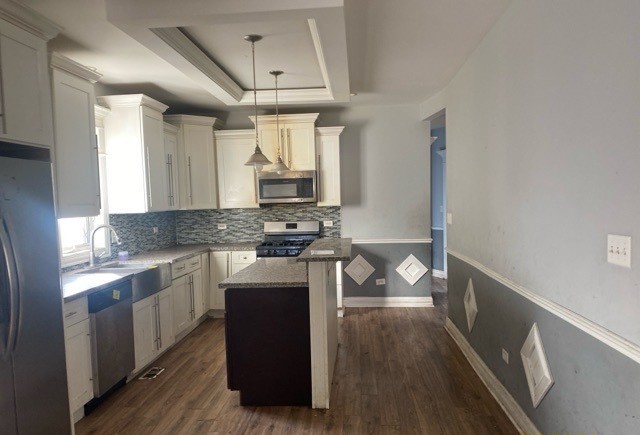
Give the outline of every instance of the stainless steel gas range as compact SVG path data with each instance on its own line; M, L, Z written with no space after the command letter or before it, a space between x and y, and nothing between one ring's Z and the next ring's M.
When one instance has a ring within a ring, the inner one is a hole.
M270 257L296 257L308 247L314 240L320 236L320 221L302 221L300 222L264 222L264 231L265 234L263 243L256 248L257 257L261 258Z

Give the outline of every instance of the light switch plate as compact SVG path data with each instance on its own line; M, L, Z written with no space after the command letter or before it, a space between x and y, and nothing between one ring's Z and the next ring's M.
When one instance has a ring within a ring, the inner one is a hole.
M334 226L334 222L331 220L327 220L323 221L323 226L326 227L332 227Z
M217 229L222 230L226 230L227 228L227 224L217 224Z
M609 263L629 268L631 267L631 237L627 236L615 235L609 234L607 241L607 260Z
M453 221L452 214L453 213L449 212L446 215L446 220L448 225L452 225Z
M376 285L385 285L386 283L386 279L384 278L380 278L382 279L376 279Z

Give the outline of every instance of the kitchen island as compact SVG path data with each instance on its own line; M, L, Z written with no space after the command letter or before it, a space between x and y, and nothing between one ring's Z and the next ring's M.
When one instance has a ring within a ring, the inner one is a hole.
M338 321L336 283L336 262L350 260L351 239L327 239L317 239L297 258L262 259L220 283L220 288L226 288L226 326L228 385L230 389L240 391L241 405L310 405L314 408L329 409L330 390L337 353Z

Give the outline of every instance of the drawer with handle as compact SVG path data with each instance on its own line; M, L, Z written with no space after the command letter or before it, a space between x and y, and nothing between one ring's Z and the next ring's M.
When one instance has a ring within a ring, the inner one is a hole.
M201 256L196 254L195 256L182 260L172 263L172 279L179 277L192 272L196 270L201 268Z
M236 264L248 264L256 262L256 251L232 251L232 262Z
M83 297L65 303L63 309L64 320L64 324L65 328L76 324L86 319L89 317L88 310L88 306L87 297Z

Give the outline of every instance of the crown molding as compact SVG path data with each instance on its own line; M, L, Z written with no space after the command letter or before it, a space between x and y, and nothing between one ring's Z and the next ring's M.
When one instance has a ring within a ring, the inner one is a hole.
M279 104L309 103L324 102L334 102L333 94L326 88L306 88L302 89L278 89L278 100ZM275 104L275 90L259 90L255 93L258 104ZM251 89L250 91L245 91L240 101L235 105L254 105L253 92Z
M179 124L199 125L212 127L215 129L220 129L224 127L224 122L218 118L214 117L201 116L195 115L175 114L177 115L164 115L164 121L174 125Z
M96 69L87 67L71 59L56 52L51 52L50 67L61 70L93 83L95 83L103 76Z
M166 28L154 28L150 30L175 51L204 74L218 86L234 100L239 102L244 94L244 90L195 44L178 28L172 27Z
M316 127L315 131L317 136L338 136L341 134L345 127L343 126L335 126L331 127Z
M163 124L164 132L176 134L179 132L179 127L176 126L167 122L163 122Z
M110 109L100 105L96 104L94 106L94 111L96 119L103 120L111 111Z
M0 18L38 37L47 41L58 35L63 29L52 21L29 8L16 2L8 0L0 0Z
M308 21L309 28L312 39L316 53L316 55L325 86L328 93L333 100L333 94L331 90L331 85L327 68L327 66L323 50L317 25L316 20L311 17Z
M278 117L280 123L315 123L320 113L308 113L306 114L280 114ZM276 124L276 115L259 115L258 118L260 124ZM249 116L249 118L255 125L255 116Z
M219 138L224 138L245 139L255 139L255 129L244 129L242 130L220 130L214 131L214 137Z
M101 104L105 105L111 109L118 107L128 107L145 106L163 113L168 109L168 106L143 94L128 94L126 95L117 95L101 96L97 97L97 101Z

